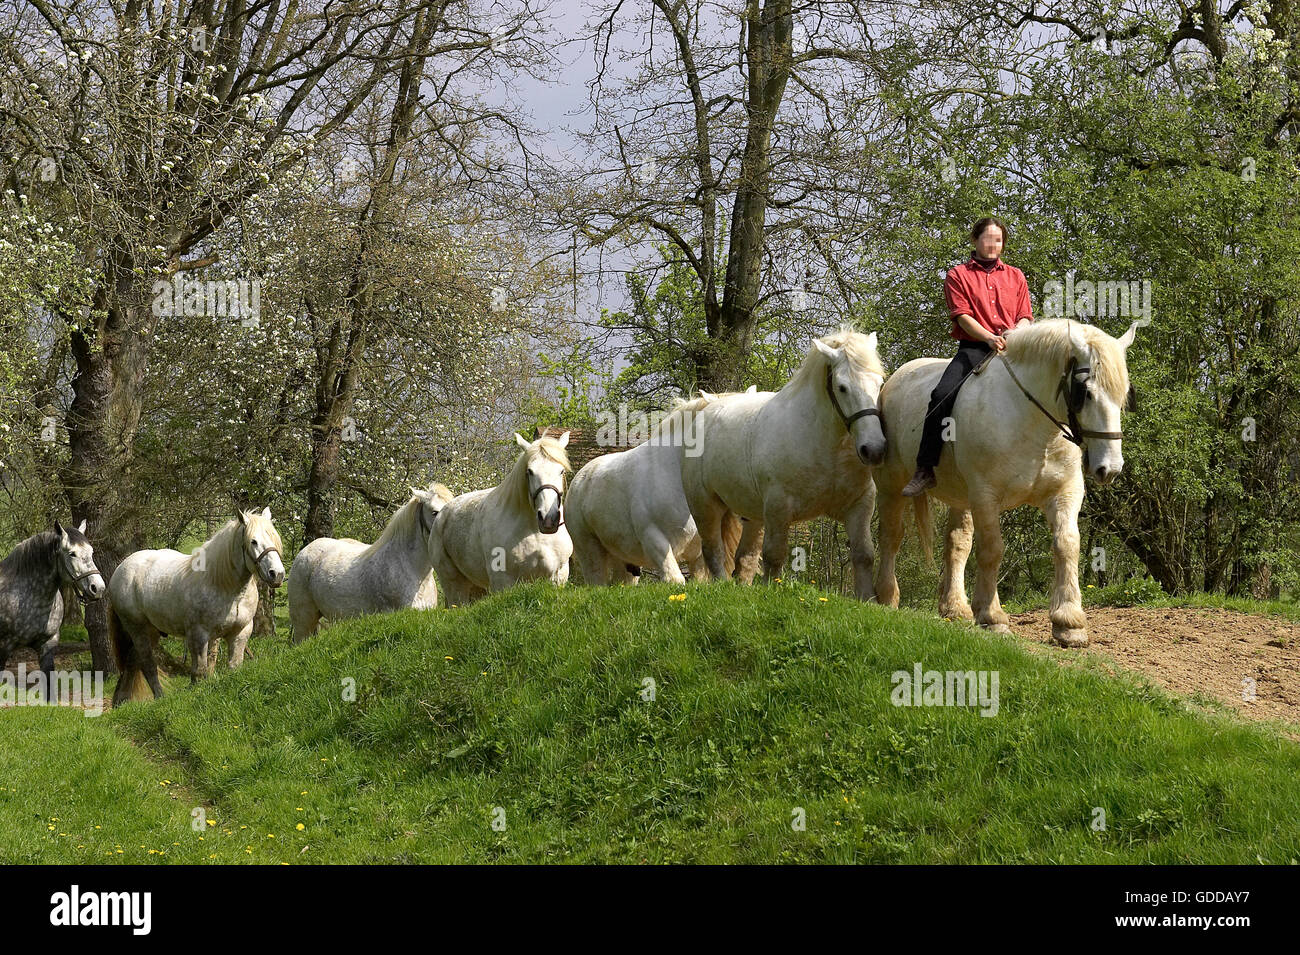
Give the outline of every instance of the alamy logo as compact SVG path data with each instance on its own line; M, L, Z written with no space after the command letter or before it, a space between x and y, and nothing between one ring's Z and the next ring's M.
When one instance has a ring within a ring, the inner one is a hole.
M698 457L702 451L693 415L659 411L637 412L630 410L626 403L620 403L616 410L603 410L597 413L596 444L601 447L623 447L634 446L644 442L653 446L681 446L688 457Z
M183 274L177 274L169 281L160 279L153 283L152 314L161 317L207 317L239 319L247 326L257 326L260 316L260 279L202 280L187 279Z
M130 926L136 936L147 935L151 932L151 892L82 892L75 883L69 892L56 892L51 897L50 923L54 926Z
M87 717L96 717L104 713L104 675L102 671L51 671L48 684L44 673L38 669L28 673L25 663L20 663L15 673L8 670L0 671L0 707L45 705L50 704L79 707Z
M891 701L895 706L979 706L981 716L994 717L999 709L999 671L952 671L922 670L922 664L917 662L911 672L900 670L891 675L892 686Z

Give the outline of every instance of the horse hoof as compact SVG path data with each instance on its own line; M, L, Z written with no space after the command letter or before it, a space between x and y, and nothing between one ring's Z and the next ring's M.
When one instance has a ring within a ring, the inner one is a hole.
M1058 628L1054 625L1052 637L1053 642L1059 646L1071 648L1084 647L1088 645L1088 637L1085 629Z
M1010 635L1014 634L1009 625L1000 623L982 625L982 627L990 632Z

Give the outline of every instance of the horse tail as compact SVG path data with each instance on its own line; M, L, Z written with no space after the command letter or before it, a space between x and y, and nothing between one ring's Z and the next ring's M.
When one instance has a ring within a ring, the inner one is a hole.
M727 574L732 577L735 573L737 552L743 531L742 521L732 512L728 510L724 515L721 528L724 553L724 563Z
M138 658L138 654L133 638L125 630L116 612L110 603L107 608L107 620L109 640L119 671L119 678L112 702L113 707L131 700L152 698L152 694L144 678Z
M912 499L916 526L920 544L928 565L932 570L936 567L934 559L933 546L933 537L934 531L929 494L922 493Z

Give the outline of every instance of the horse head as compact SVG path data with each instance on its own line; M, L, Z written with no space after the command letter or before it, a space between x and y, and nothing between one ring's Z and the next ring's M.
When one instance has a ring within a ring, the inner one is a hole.
M65 528L56 520L54 531L57 538L57 560L60 576L67 583L73 586L79 599L85 601L98 599L104 595L106 588L105 581L94 563L92 546L84 534L88 523L84 520L75 528Z
M566 431L556 439L544 435L531 443L518 434L514 435L516 442L522 449L526 470L527 492L530 504L536 511L539 530L545 534L556 534L563 523L562 501L565 475L571 468L564 450L568 443L570 432Z
M1147 324L1146 320L1138 320L1117 340L1094 326L1082 326L1078 332L1072 322L1068 329L1071 356L1064 369L1057 396L1064 399L1070 428L1082 449L1084 471L1102 484L1109 484L1123 469L1121 417L1123 410L1136 410L1136 393L1129 379L1125 353L1133 341L1137 328Z
M867 335L846 330L822 339L814 339L813 345L826 361L825 388L832 407L847 429L861 462L869 466L878 464L884 460L887 448L879 404L879 397L885 378L877 353L877 337L875 332Z
M237 516L242 532L242 548L246 567L262 579L269 587L276 588L280 586L286 575L281 554L282 541L272 522L270 508L266 507L262 512L238 511Z
M427 535L441 510L454 497L449 489L444 485L434 482L427 490L411 487L412 499L418 499L421 508L420 519L421 527Z

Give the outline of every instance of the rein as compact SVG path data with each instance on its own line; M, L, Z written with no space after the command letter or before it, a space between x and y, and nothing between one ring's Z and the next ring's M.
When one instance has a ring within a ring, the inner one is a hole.
M871 407L860 410L850 416L845 414L840 407L835 395L832 382L832 367L828 364L826 368L826 391L831 404L843 422L846 430L850 430L853 423L864 416L874 416L878 418L883 432L883 419L879 407Z
M1056 393L1057 397L1064 393L1066 400L1068 426L1060 421L1047 409L1025 388L1016 375L1009 361L1000 351L997 356L1006 368L1013 381L1028 400L1044 414L1062 433L1066 438L1077 446L1082 446L1084 439L1093 438L1105 440L1122 440L1122 432L1103 432L1084 429L1080 426L1077 415L1081 407L1081 401L1077 400L1078 393L1074 387L1074 376L1079 373L1088 373L1091 369L1087 366L1079 366L1074 358L1061 377Z

